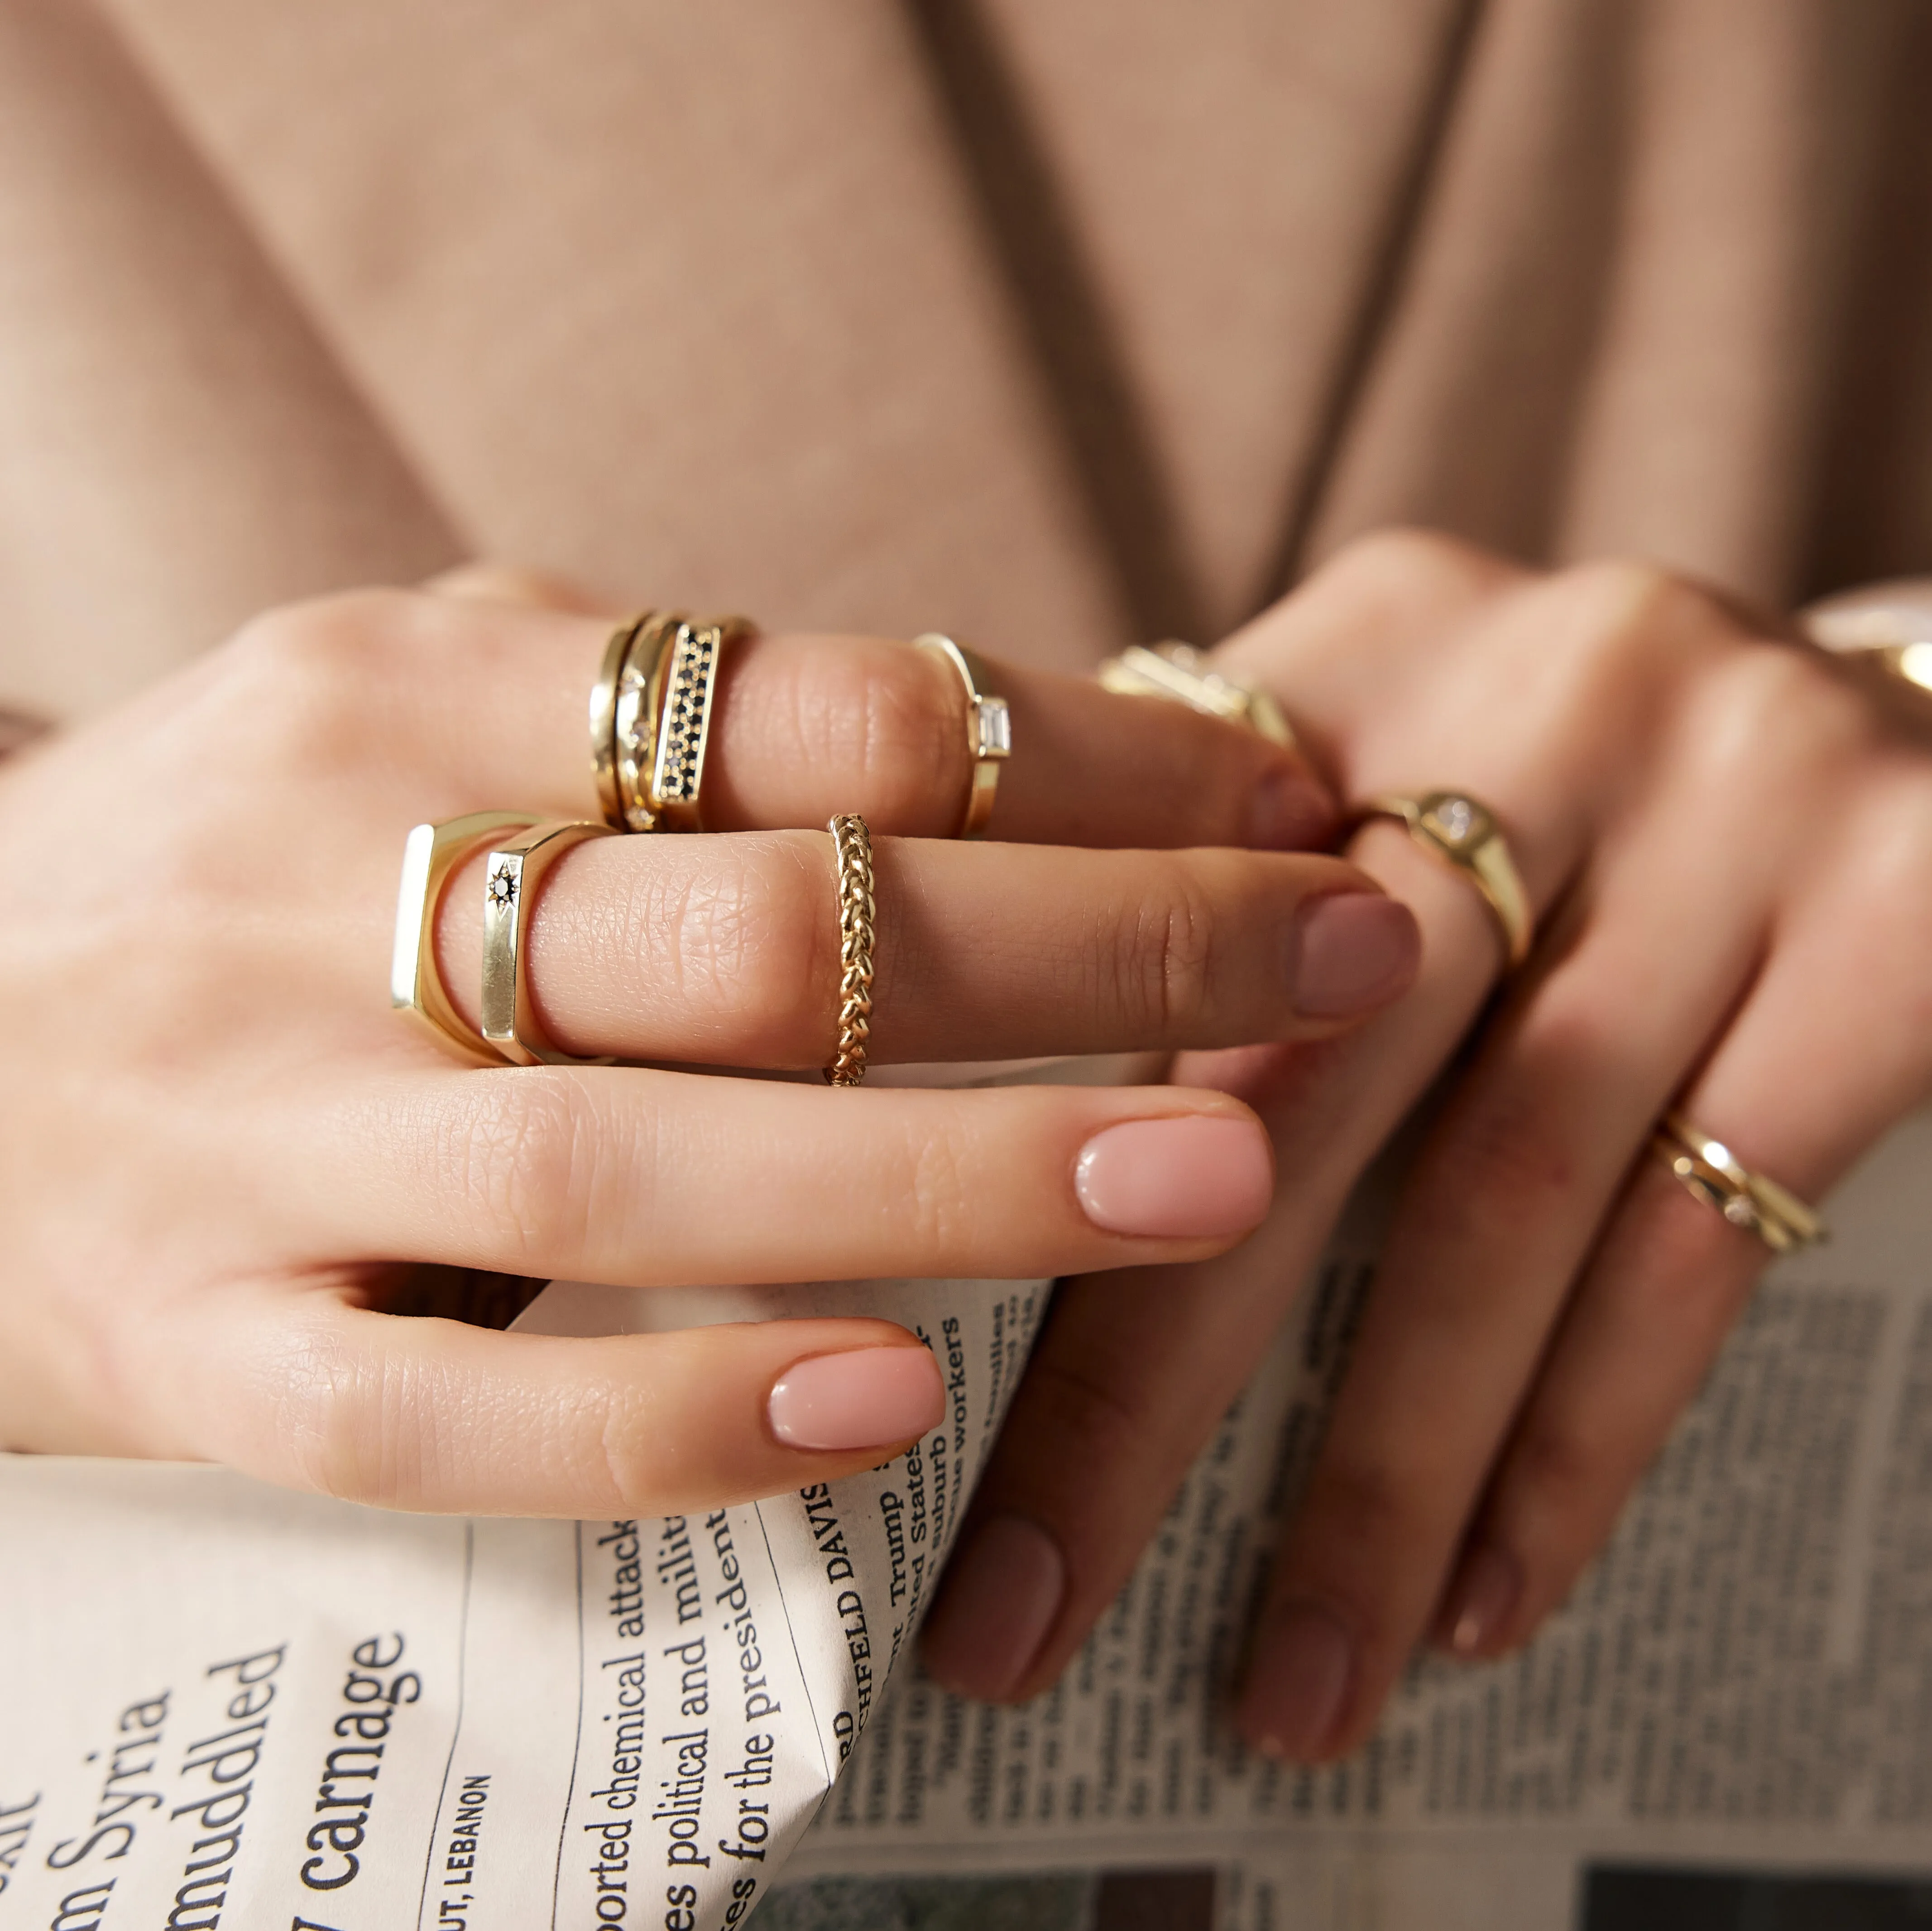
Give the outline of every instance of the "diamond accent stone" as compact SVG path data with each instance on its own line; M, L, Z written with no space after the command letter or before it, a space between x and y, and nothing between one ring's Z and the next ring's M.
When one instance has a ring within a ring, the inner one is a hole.
M998 697L982 697L976 699L974 708L974 756L977 758L1010 757L1012 742L1010 709L1005 700Z
M1449 796L1437 805L1432 814L1445 836L1459 845L1468 840L1478 823L1477 808L1468 799Z
M514 904L517 890L517 878L508 865L499 868L490 875L486 889L488 898L493 905L505 907Z

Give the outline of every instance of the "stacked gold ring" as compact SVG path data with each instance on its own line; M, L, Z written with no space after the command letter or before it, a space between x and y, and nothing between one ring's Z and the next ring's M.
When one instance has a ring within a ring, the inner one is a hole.
M977 655L945 634L933 631L920 634L912 640L914 646L935 655L948 664L962 683L966 699L966 739L970 766L970 787L962 821L955 835L963 840L981 837L994 807L1001 766L1011 754L1012 744L1010 712L1006 699L989 691L987 669Z
M1102 663L1096 675L1103 688L1117 694L1160 697L1244 727L1276 744L1293 748L1296 741L1284 712L1270 693L1211 668L1206 657L1190 645L1171 640L1150 647L1135 645Z
M701 829L700 792L719 670L726 645L754 634L749 621L737 616L700 622L681 612L647 610L616 628L609 641L590 697L589 722L593 781L603 820L614 829L638 832Z
M1744 1168L1726 1144L1703 1132L1678 1112L1665 1114L1652 1141L1652 1150L1693 1195L1718 1210L1730 1224L1754 1234L1776 1254L1789 1254L1828 1238L1826 1224L1816 1211L1778 1183Z

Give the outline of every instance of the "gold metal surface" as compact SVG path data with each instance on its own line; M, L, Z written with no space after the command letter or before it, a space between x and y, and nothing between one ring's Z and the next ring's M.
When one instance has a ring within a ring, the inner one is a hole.
M833 816L827 826L834 839L841 936L838 1045L833 1059L824 1070L827 1082L834 1086L857 1087L865 1078L871 1014L875 910L871 841L863 817L852 813Z
M550 820L527 828L522 836L492 846L485 874L482 996L482 1035L500 1057L517 1064L611 1065L613 1057L582 1059L561 1052L548 1041L533 1016L527 983L529 919L546 873L566 853L590 838L616 835L614 827L592 822Z
M1001 764L1012 753L1011 711L1005 699L987 689L988 674L982 661L950 636L935 631L922 634L911 640L914 647L932 652L949 664L961 680L966 694L966 736L970 773L966 804L956 837L971 840L982 836L994 805Z
M652 612L637 630L618 673L614 709L615 783L619 808L618 828L636 833L663 829L654 795L664 681L670 646L685 620L682 612Z
M1496 919L1510 967L1520 966L1528 954L1534 938L1534 921L1526 890L1492 810L1466 793L1439 791L1416 797L1390 793L1371 799L1357 813L1358 820L1385 816L1402 822L1416 843L1465 874L1474 884Z
M1726 1143L1706 1133L1675 1111L1664 1117L1651 1144L1653 1152L1692 1194L1714 1207L1732 1225L1755 1234L1776 1254L1790 1253L1828 1239L1828 1230L1816 1211L1778 1183L1744 1168Z
M700 622L680 622L667 640L667 654L660 676L661 689L656 748L648 784L650 808L665 829L687 832L701 830L700 793L705 761L715 710L717 682L726 646L755 634L754 626L743 617Z
M494 811L470 814L439 823L421 823L410 830L406 843L392 956L391 998L394 1009L408 1015L440 1044L473 1060L497 1063L497 1051L459 1016L448 998L436 965L434 928L448 880L476 852L508 834L526 831L541 820L537 813Z
M1102 687L1117 694L1160 697L1244 727L1273 742L1292 748L1297 741L1284 714L1270 693L1210 668L1207 657L1190 645L1172 640L1152 646L1132 646L1100 665L1097 676Z
M624 829L623 806L618 786L616 768L616 712L620 679L638 635L652 619L655 613L647 610L617 626L608 640L590 697L588 721L593 784L598 808L606 823L617 829Z

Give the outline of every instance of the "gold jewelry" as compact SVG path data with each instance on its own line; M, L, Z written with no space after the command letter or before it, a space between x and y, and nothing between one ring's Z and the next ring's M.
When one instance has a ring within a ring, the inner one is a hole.
M1208 667L1203 654L1184 643L1170 640L1149 647L1135 645L1102 663L1096 674L1103 688L1117 694L1160 697L1247 727L1270 742L1293 748L1297 741L1284 714L1270 693Z
M657 754L650 789L651 802L668 829L682 831L701 830L699 796L713 709L716 680L725 644L753 634L753 625L740 616L700 624L679 623L664 672L664 685Z
M1520 967L1529 952L1534 935L1534 923L1526 890L1492 811L1465 793L1435 792L1418 798L1391 794L1371 798L1357 813L1357 821L1383 816L1402 820L1417 844L1465 873L1480 893L1498 925L1510 967Z
M963 683L967 697L966 730L968 753L971 761L970 784L963 817L956 836L971 840L981 835L993 809L1002 763L1011 755L1012 742L1010 707L1005 698L988 691L986 667L978 658L949 636L936 631L922 634L912 640L913 646L940 655L951 665Z
M614 703L614 784L619 814L611 822L620 829L644 833L663 829L654 795L659 755L665 663L670 644L685 620L681 612L651 612L636 628L617 674Z
M656 613L647 610L619 625L610 636L589 703L589 727L593 784L599 808L604 820L616 829L624 827L623 806L618 786L616 771L616 710L620 679L637 637Z
M394 1009L409 1015L441 1044L492 1065L499 1060L496 1049L457 1014L443 985L436 958L434 928L448 878L477 850L508 832L523 832L539 822L538 814L486 811L412 828L406 842L392 958L392 1000Z
M1823 1219L1814 1209L1775 1182L1743 1167L1726 1144L1706 1134L1676 1111L1664 1115L1651 1143L1653 1152L1692 1194L1718 1209L1730 1224L1755 1234L1776 1254L1786 1254L1823 1241L1829 1237Z
M547 871L566 852L588 839L616 835L611 826L590 822L550 820L529 826L520 837L492 847L485 875L482 991L482 1036L502 1057L518 1064L608 1065L616 1063L610 1057L581 1060L558 1051L544 1036L533 1015L527 985L528 928L530 911Z
M827 826L835 841L841 941L839 1036L837 1053L824 1071L827 1083L836 1087L857 1087L865 1077L871 1012L875 907L871 843L868 828L862 816L851 814L834 815Z

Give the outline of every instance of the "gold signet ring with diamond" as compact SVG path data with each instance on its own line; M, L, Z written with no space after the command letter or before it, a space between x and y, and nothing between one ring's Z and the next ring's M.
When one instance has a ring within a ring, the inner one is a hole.
M435 928L449 877L478 851L509 835L527 831L541 820L539 813L494 811L470 814L439 823L423 823L412 829L406 842L392 958L392 997L393 1008L410 1016L440 1044L476 1060L497 1063L497 1050L459 1016L448 996L435 958Z
M1718 1209L1731 1224L1755 1235L1776 1254L1792 1252L1826 1240L1828 1231L1816 1211L1778 1183L1744 1168L1726 1144L1702 1132L1675 1111L1664 1116L1652 1142L1652 1150L1693 1195Z
M970 783L962 822L955 835L967 840L982 835L994 804L1001 763L1011 755L1012 742L1010 709L1006 699L988 691L986 669L977 656L943 633L927 632L913 638L913 646L943 657L961 679L966 694L966 741L970 764Z
M1528 954L1534 933L1528 894L1492 811L1466 793L1436 792L1418 797L1390 794L1372 798L1355 813L1358 821L1384 816L1402 821L1416 843L1464 874L1476 887L1496 919L1510 967L1520 966Z
M1191 646L1170 640L1151 647L1134 646L1102 662L1096 674L1102 687L1117 694L1160 697L1246 727L1272 742L1292 748L1297 741L1285 715L1270 694L1211 668L1209 660Z
M579 1058L559 1051L547 1039L533 1015L527 976L530 914L548 868L569 850L588 839L616 835L613 826L592 822L551 820L532 826L519 837L492 845L485 871L481 1007L482 1036L502 1057L517 1064L608 1065L616 1063L613 1057Z

